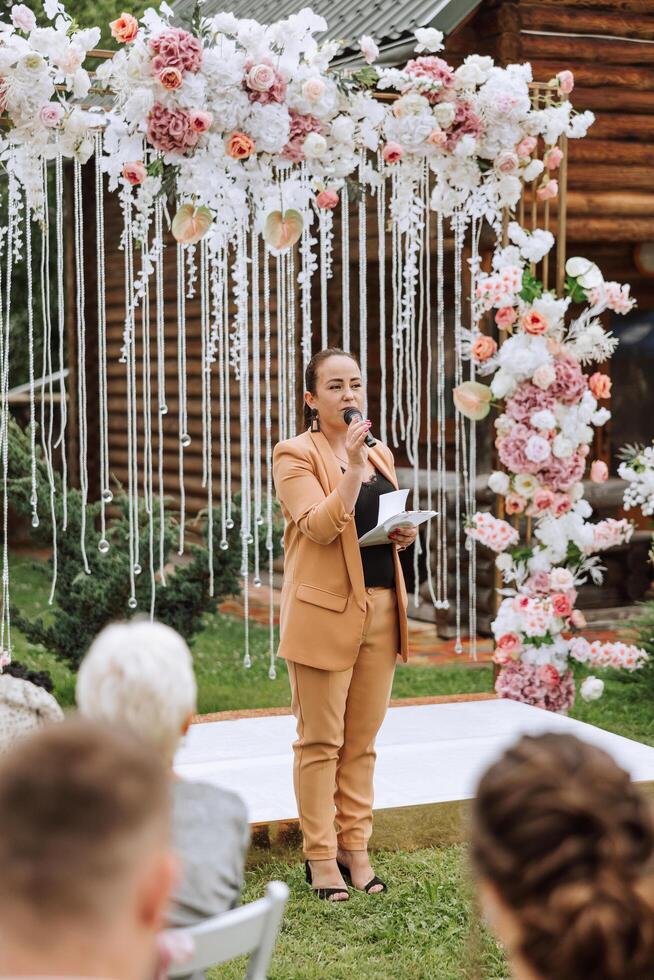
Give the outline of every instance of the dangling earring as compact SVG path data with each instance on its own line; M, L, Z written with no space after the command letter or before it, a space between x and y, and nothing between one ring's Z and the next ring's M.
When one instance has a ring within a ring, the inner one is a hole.
M317 409L310 409L311 420L310 431L313 433L317 433L321 431L319 417Z

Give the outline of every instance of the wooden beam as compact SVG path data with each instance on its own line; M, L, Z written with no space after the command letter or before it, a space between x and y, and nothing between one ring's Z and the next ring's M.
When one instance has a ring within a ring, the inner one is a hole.
M628 166L641 164L651 166L654 155L654 144L616 140L600 140L589 138L570 142L570 156L571 166L581 162L622 164Z
M579 85L596 88L609 86L620 89L624 88L642 91L654 91L654 71L645 66L641 68L637 67L620 66L608 64L599 66L583 63L575 63L570 66L570 59L561 56L554 59L531 58L531 63L534 77L548 80L556 75L561 69L573 67L576 81Z
M604 39L588 36L569 37L564 35L532 34L522 32L522 55L525 60L557 58L575 66L578 62L592 62L598 75L602 77L605 65L621 65L654 64L654 44L626 40ZM578 33L586 35L582 20ZM602 71L598 70L598 65L602 65Z
M569 185L571 189L582 189L587 188L613 190L617 187L627 190L645 190L650 191L652 187L652 166L632 166L628 167L610 162L601 161L594 163L592 167L571 165L569 172Z
M654 240L654 217L634 218L626 218L616 221L615 216L601 217L588 216L580 218L570 217L568 221L567 236L569 241L598 241L631 242L649 241Z
M596 9L587 9L581 15L579 9L564 2L551 5L540 2L535 3L525 2L521 6L522 29L527 30L598 34L647 39L654 40L654 14L650 15L643 13L636 17L631 10L621 9L600 10Z
M568 191L568 213L573 218L582 214L600 217L611 216L615 218L619 216L654 217L654 193L645 193L629 191L575 191Z
M654 138L654 112L650 114L626 114L619 112L615 113L600 111L590 131L590 135L595 139L628 139L644 141L648 138Z
M574 104L581 109L589 109L601 113L616 110L627 118L629 113L648 112L654 113L654 92L605 86L593 88L582 85L575 85L575 89L573 94Z
M585 15L588 9L599 10L623 11L627 14L654 14L654 0L565 0L565 4L558 0L538 0L537 4L531 3L527 0L523 0L522 6L526 7L535 5L559 8L564 6L572 8L579 14Z

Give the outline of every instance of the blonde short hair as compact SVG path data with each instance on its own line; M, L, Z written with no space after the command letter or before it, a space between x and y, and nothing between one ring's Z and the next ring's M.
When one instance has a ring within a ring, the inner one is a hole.
M79 669L76 687L77 703L82 714L95 721L124 727L154 747L167 762L171 763L186 721L195 710L197 691L190 651L182 637L167 625L146 620L133 620L110 625L100 632L91 645Z

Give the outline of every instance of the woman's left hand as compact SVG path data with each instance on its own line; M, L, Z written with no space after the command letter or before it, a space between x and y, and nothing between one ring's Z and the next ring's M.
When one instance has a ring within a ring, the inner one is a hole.
M417 527L399 527L389 534L390 540L397 545L399 551L404 550L412 544L413 544L417 536Z

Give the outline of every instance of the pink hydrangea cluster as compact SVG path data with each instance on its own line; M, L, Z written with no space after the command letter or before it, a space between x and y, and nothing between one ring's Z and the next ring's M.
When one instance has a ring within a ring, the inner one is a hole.
M170 28L150 39L149 46L152 57L152 72L157 75L162 69L172 67L195 74L200 70L203 60L203 53L201 41L195 36L180 28Z
M560 354L555 360L554 366L556 376L554 381L547 390L559 401L566 405L571 405L579 401L588 388L588 380L577 361L568 354Z
M599 303L604 293L608 308L619 314L623 315L631 311L636 304L636 300L630 296L630 285L612 281L603 283L603 289L596 288L589 291L589 299L592 304Z
M318 132L322 129L320 120L313 116L308 114L302 114L290 109L290 138L281 153L282 158L295 163L300 162L305 159L303 148L303 144L306 136L313 132Z
M643 667L649 658L648 652L640 648L621 642L605 642L598 640L590 642L583 637L579 636L571 639L569 643L570 655L577 661L591 666L603 668L609 667L626 670L632 672Z
M500 307L506 305L520 291L522 283L522 269L518 266L507 266L499 272L488 275L481 275L478 280L476 288L476 297L482 309L486 312L494 307Z
M192 128L191 115L183 109L169 109L160 102L155 102L149 114L146 136L151 145L164 152L182 154L196 145L200 134Z
M478 139L484 134L484 125L482 121L474 111L473 106L469 103L460 99L456 101L456 113L453 121L448 130L445 146L447 150L452 151L460 140L466 135L470 135Z
M503 667L497 678L495 689L499 697L526 703L554 712L566 712L573 706L575 699L575 685L572 671L567 671L562 674L551 664L538 666L517 662Z
M539 476L543 484L561 492L569 490L582 479L586 465L586 456L578 452L566 458L559 458L553 455L547 460L546 464L539 472Z
M426 97L433 102L438 101L442 91L453 87L455 79L453 70L443 59L433 56L424 56L409 60L404 70L406 74L413 78L427 81L442 86L438 92L425 92Z
M504 466L511 472L518 474L536 474L540 469L542 464L529 459L526 453L527 444L534 435L534 430L524 424L518 423L511 428L507 435L496 440L499 457Z
M490 512L478 512L472 518L466 529L466 534L470 537L494 551L499 553L518 544L519 538L518 531L505 521L495 518Z
M614 519L610 518L601 521L594 525L593 552L603 551L615 546L628 542L631 538L633 534L633 526L629 520L625 519Z
M520 384L511 398L507 399L505 407L506 413L517 422L527 425L534 413L542 410L555 408L556 400L550 389L543 390L530 382Z

